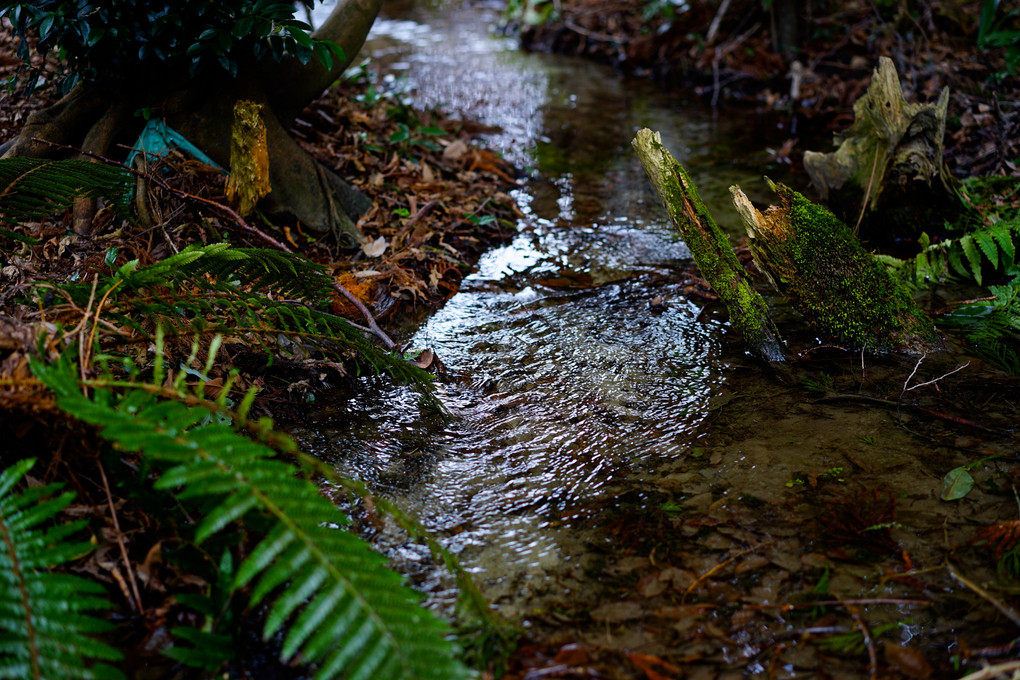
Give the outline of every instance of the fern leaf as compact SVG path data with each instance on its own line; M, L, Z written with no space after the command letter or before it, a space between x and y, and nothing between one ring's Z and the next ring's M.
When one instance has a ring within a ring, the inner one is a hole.
M296 475L297 469L275 458L275 453L263 444L246 439L227 426L208 420L209 410L176 402L169 404L128 396L133 412L120 411L115 400L96 388L93 400L83 396L75 384L69 361L47 366L33 360L33 371L57 396L59 406L72 415L102 428L101 435L125 449L140 450L146 458L172 465L158 483L159 488L178 487L177 497L201 496L216 505L196 531L203 538L222 528L226 520L254 512L271 521L272 527L240 567L234 583L237 588L253 582L252 605L267 597L270 607L264 634L267 638L293 620L283 639L285 648L316 668L316 678L327 680L338 677L432 678L446 680L469 677L467 669L454 658L446 625L418 604L419 596L403 584L399 576L385 568L385 559L352 533L333 527L347 518L308 480ZM365 675L385 668L386 676ZM318 624L314 634L309 626L312 620Z
M964 275L970 274L975 282L980 286L982 281L981 270L981 257L972 234L967 234L959 239L958 244L962 252L966 259L967 268L958 260L954 263L959 273Z
M101 586L76 576L50 572L53 568L92 549L88 543L68 542L68 537L82 528L85 522L74 522L43 527L69 504L74 494L54 495L59 485L36 487L15 495L12 490L33 465L35 460L23 460L0 473L0 678L23 678L46 679L71 678L106 680L124 677L116 669L101 663L89 664L89 660L120 660L120 653L93 637L113 627L106 622L90 616L85 612L110 608Z
M999 247L990 230L977 230L972 233L974 242L993 268L997 269L999 262ZM980 278L975 279L980 285ZM978 269L981 269L979 264Z
M1009 220L1006 220L995 223L989 228L988 232L994 239L1003 253L1003 264L1007 267L1015 263L1015 244L1013 240L1014 235L1020 238L1020 217Z
M379 348L343 318L302 305L270 299L266 293L272 290L277 298L295 297L314 305L323 300L332 289L333 282L324 268L297 255L263 249L239 249L220 244L190 246L179 253L144 268L138 268L136 260L123 265L114 279L106 281L102 293L110 292L120 311L108 314L119 323L145 334L141 320L160 321L173 332L236 333L247 332L259 338L268 352L273 344L279 350L278 336L282 335L320 354L339 356L355 354L377 370L385 370L397 381L412 386L422 394L427 405L442 410L441 405L431 393L431 375L396 355ZM63 288L84 307L91 293L91 286L69 285ZM141 295L147 289L152 295Z
M134 182L133 176L126 169L80 160L52 160L31 158L0 159L0 219L12 222L37 219L68 209L80 197L106 197L124 217L130 213L130 195Z

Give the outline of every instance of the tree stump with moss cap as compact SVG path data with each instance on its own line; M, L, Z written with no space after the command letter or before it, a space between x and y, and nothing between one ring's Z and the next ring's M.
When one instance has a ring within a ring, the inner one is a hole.
M747 278L725 235L721 232L701 200L696 188L685 170L662 144L660 134L643 128L637 134L632 143L650 180L662 201L673 224L679 231L703 275L727 308L731 323L741 334L753 353L767 361L780 361L784 359L783 342L768 313L766 303Z
M731 187L734 204L747 230L751 252L759 268L776 288L820 335L851 346L872 351L894 350L921 353L941 348L942 340L931 321L917 306L908 292L896 284L882 265L864 249L848 227L828 210L811 202L792 189L769 182L780 203L760 213L737 186Z
M944 163L943 148L949 92L945 87L936 104L911 104L906 101L894 64L888 57L881 57L867 91L854 105L854 123L847 131L836 135L837 150L830 153L804 152L804 167L823 199L846 223L860 223L860 232L866 239L883 240L893 235L914 240L923 232L941 228L945 222L970 211L957 193L957 182Z

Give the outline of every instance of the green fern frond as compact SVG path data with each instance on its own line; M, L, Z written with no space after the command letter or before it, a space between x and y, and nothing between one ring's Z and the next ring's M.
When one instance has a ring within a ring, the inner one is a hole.
M50 680L66 678L105 680L123 678L119 671L102 663L89 664L88 660L120 660L120 653L92 636L111 630L112 625L90 616L86 612L107 609L110 605L101 586L73 575L53 573L51 569L92 550L90 544L68 540L85 525L82 521L42 526L65 508L74 496L70 493L55 495L59 485L39 486L13 494L13 489L33 465L35 460L23 460L0 473L0 678Z
M943 325L962 329L969 346L978 355L1004 370L1014 374L1020 374L1020 272L1013 268L1014 279L1010 284L1001 286L990 286L989 290L996 297L960 306L941 320Z
M285 627L283 657L296 656L313 666L319 679L428 678L447 680L470 677L468 670L455 659L445 624L417 604L420 596L402 584L400 576L384 568L385 559L355 535L336 527L348 519L310 480L297 475L296 467L278 458L272 449L210 419L211 410L174 401L157 401L142 389L128 390L122 398L96 388L92 400L82 395L69 361L47 366L33 360L33 372L57 395L58 405L72 416L102 428L101 435L125 450L140 451L148 459L170 465L157 482L157 488L173 491L180 499L200 499L212 505L196 528L196 541L204 540L229 524L256 512L273 526L241 564L234 582L237 589L252 583L252 605L267 599L270 603L264 634L267 638Z
M951 273L971 279L981 286L983 279L983 267L987 264L997 271L1007 270L1016 263L1016 250L1015 241L1020 238L1020 217L1007 220L1000 220L989 225L979 225L972 231L956 239L945 240L933 245L924 233L920 239L921 251L913 258L905 261L889 256L879 256L884 264L906 284L915 288L934 282L948 279Z
M67 209L80 197L105 197L124 216L130 215L130 194L135 180L127 169L80 160L53 160L33 158L0 159L0 220L14 222L38 219Z
M138 288L170 287L188 282L195 282L205 277L210 278L217 288L241 285L262 291L272 290L282 297L295 297L316 305L329 296L333 282L326 268L300 255L267 249L235 248L225 242L206 245L194 244L171 256L142 269L137 269L137 261L133 261L121 267L117 275L130 286Z
M244 333L255 336L266 351L279 350L278 336L283 335L314 352L336 356L351 352L368 362L376 370L385 370L398 382L412 386L422 394L427 405L441 410L441 405L431 394L432 376L397 355L377 347L344 318L314 308L327 298L335 285L326 269L299 255L264 249L233 248L227 243L193 245L164 260L139 269L136 261L127 263L101 285L99 296L110 293L106 314L121 324L148 336L142 322L159 322L174 333ZM75 300L85 307L92 287L74 283L63 287Z

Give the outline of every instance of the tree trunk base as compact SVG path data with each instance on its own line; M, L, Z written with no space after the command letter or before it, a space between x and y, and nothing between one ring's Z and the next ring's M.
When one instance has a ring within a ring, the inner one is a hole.
M268 143L271 191L258 206L273 219L298 223L302 229L318 234L333 234L338 238L357 242L362 237L354 222L372 206L367 198L313 158L287 132L267 106L265 116ZM39 140L76 147L88 152L116 160L125 153L117 145L133 145L145 122L132 116L138 102L126 96L90 90L80 87L53 105L32 114L19 134L4 151L3 157L55 157L68 153ZM251 99L264 104L267 99L259 87L220 84L197 86L200 90L217 92L217 96L197 101L192 90L171 98L166 112L168 123L225 168L230 164L230 133L233 120L233 106L238 99ZM82 205L75 214L75 232L89 236L89 209Z

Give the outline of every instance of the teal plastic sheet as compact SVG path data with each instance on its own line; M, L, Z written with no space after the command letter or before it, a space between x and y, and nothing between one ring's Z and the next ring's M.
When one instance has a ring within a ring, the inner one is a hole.
M165 124L163 120L151 119L141 133L126 161L127 167L132 167L136 157L143 153L148 160L155 160L168 154L170 150L175 148L190 155L199 161L221 170L223 169L203 152L190 142L182 135Z

